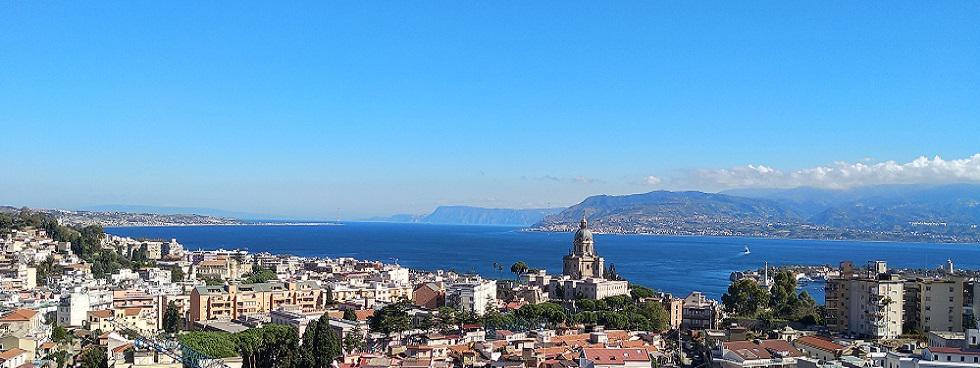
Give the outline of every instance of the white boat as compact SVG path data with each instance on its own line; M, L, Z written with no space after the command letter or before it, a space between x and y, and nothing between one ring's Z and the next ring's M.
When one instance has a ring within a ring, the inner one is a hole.
M751 253L748 246L747 245L744 247L744 251L743 254L747 254L746 255Z

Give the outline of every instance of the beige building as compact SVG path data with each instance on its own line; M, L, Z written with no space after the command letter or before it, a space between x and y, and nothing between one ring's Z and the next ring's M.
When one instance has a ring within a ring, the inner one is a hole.
M104 309L106 310L95 310L87 312L87 317L83 325L84 328L90 331L110 332L115 330L112 320L114 316L114 310Z
M882 261L869 262L865 275L854 272L851 262L842 262L841 267L841 275L837 278L829 280L825 288L828 326L835 332L844 332L877 339L894 338L902 334L904 318L904 281L888 272L886 263Z
M584 218L580 224L580 228L576 231L573 242L573 246L570 253L563 257L563 274L573 279L594 278L602 278L604 271L604 259L595 253L593 236L591 232L587 227L587 222Z
M411 285L407 283L375 282L363 283L355 283L346 282L342 283L335 283L330 286L330 291L335 302L363 301L365 307L373 307L375 302L388 303L395 302L402 299L407 299L411 300L413 297L413 290Z
M40 330L43 320L43 316L35 310L29 309L17 309L6 314L0 317L0 330L21 336L28 335Z
M601 299L612 296L629 294L629 284L625 281L610 280L604 279L604 259L596 254L593 235L587 226L587 222L584 218L580 224L580 228L575 232L572 249L569 254L563 257L563 276L559 278L548 278L543 272L528 278L529 285L532 280L539 283L545 281L549 283L548 292L549 296L554 299L572 300L577 298L596 299Z
M210 320L230 320L242 315L258 313L267 313L278 308L288 306L297 306L300 311L307 313L321 310L324 302L324 295L318 284L312 281L301 282L273 282L253 284L239 284L197 287L192 290L189 303L189 318L190 322Z
M252 272L252 265L249 263L243 263L231 257L218 257L213 259L203 260L194 265L194 271L199 278L210 278L222 280L230 280L239 279Z
M927 332L934 331L963 332L963 315L964 293L962 280L956 279L949 280L937 279L917 279L906 283L905 297L906 329L913 331Z

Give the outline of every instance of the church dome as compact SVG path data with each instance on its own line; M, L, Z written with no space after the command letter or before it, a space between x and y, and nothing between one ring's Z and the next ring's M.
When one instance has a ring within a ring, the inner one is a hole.
M593 242L593 235L587 227L587 223L586 219L583 219L580 224L580 228L576 231L574 239L575 244L576 243L589 242Z

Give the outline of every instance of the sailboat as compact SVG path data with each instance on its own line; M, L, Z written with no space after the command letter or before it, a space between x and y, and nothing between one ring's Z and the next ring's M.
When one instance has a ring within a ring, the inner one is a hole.
M746 244L744 247L744 251L743 254L747 255L751 253L749 248Z

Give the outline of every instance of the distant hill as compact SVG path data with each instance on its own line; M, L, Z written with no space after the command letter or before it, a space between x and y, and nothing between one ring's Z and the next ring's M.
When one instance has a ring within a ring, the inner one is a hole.
M732 190L719 193L657 191L648 193L618 196L603 195L590 197L560 213L545 218L530 229L546 231L570 231L584 217L588 219L592 228L599 232L680 235L730 235L827 239L898 240L950 242L980 242L980 185L970 184L947 185L888 185L863 187L844 190L833 190L813 188Z
M971 227L980 223L980 185L973 184L919 185L878 185L839 190L808 188L733 190L724 193L735 195L772 200L804 214L810 223L835 227L886 231L917 229L942 223L947 227Z
M146 214L169 215L179 214L207 216L229 218L244 220L266 220L285 219L280 216L232 211L211 208L191 207L155 206L145 205L125 205L112 204L108 205L97 205L84 207L78 209L79 211L100 212L120 212Z
M535 226L541 228L560 229L577 226L578 221L584 218L588 218L592 227L601 231L620 232L645 232L641 229L652 229L679 226L683 223L689 225L713 226L753 223L786 222L800 222L804 219L800 215L772 200L740 197L727 195L692 191L684 192L655 191L647 193L618 196L605 195L591 196L557 214L546 217Z
M437 224L468 224L491 225L509 225L528 226L542 220L545 216L560 212L562 208L528 209L487 208L464 206L440 206L431 213L421 218L419 222Z
M447 224L486 225L503 225L528 226L536 223L548 215L557 213L564 208L524 209L487 208L467 206L439 206L431 213L424 215L398 214L393 216L368 218L366 221L412 223Z

